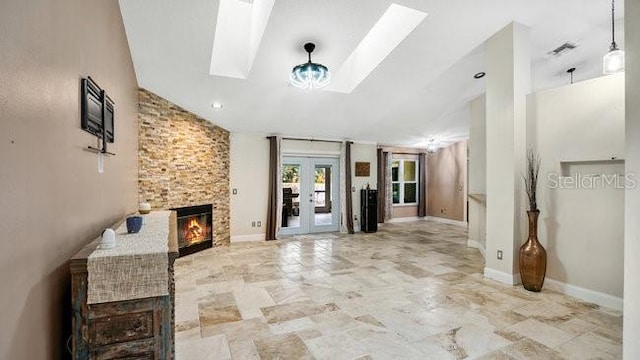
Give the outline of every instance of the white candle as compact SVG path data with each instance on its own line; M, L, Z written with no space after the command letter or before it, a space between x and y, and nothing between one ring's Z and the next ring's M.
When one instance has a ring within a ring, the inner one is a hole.
M100 249L110 249L115 247L116 245L116 235L114 230L109 228L107 230L106 228L102 234L102 236L100 245Z

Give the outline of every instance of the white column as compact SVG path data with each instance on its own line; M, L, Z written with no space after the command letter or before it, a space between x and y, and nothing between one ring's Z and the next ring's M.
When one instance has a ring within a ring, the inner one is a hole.
M487 228L485 276L509 284L519 283L518 268L518 249L525 237L523 227L527 209L523 194L522 177L525 168L526 150L526 96L531 90L531 72L529 46L529 28L517 23L511 23L490 38L487 43L486 138L486 153L487 177L486 181L487 201ZM497 259L498 250L502 252L502 260Z
M625 197L625 224L624 297L623 354L624 359L640 359L640 343L638 339L640 331L640 258L640 182L635 188L626 190ZM625 1L625 23L626 87L626 152L625 165L627 174L635 175L636 182L640 179L640 105L638 101L640 97L640 1Z

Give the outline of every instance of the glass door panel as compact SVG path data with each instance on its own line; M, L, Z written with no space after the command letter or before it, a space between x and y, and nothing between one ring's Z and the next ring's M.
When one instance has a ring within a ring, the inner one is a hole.
M306 169L307 163L304 158L283 158L282 173L282 212L281 233L284 235L298 234L308 232L308 222L306 219L308 213L304 201L301 201L301 194L305 194L307 185L304 176L307 171Z
M284 157L282 169L282 188L283 194L281 234L285 235L302 234L314 232L321 232L338 231L340 224L339 173L339 159L330 158Z
M331 213L331 166L317 165L315 167L314 201L315 199L314 208L314 225L319 226L332 224Z
M311 220L310 232L318 232L339 231L340 206L339 195L339 179L338 172L339 166L338 159L327 158L329 159L317 158L311 160L314 169L313 180L313 190L314 206L313 217Z

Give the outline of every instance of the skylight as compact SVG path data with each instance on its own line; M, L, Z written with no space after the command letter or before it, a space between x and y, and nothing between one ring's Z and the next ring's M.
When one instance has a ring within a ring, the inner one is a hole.
M332 76L332 83L324 89L337 92L351 93L385 58L427 17L427 13L393 3L389 7L342 65Z
M243 79L247 78L258 50L272 10L275 0L248 1L244 0L220 0L209 74Z

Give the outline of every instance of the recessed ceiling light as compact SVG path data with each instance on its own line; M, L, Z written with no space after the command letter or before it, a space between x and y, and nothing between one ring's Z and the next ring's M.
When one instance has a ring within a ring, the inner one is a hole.
M474 75L475 80L476 79L480 79L482 78L487 74L484 72L479 72Z
M218 110L223 108L223 104L219 102L215 102L211 104L211 107L214 109Z

